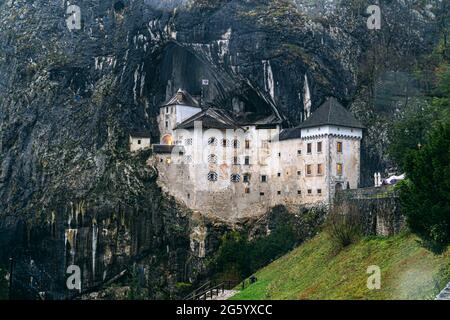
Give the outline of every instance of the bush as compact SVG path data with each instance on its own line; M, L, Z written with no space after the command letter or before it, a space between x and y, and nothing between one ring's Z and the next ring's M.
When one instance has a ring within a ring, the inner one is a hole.
M302 242L315 236L324 220L325 212L324 208L315 208L309 209L301 208L297 214L290 214L283 206L279 206L272 209L267 218L267 227L271 230L269 235L265 235L265 230L259 230L259 235L250 239L248 230L230 232L222 237L220 246L212 262L212 271L219 280L241 280L248 277L253 273L294 248Z
M409 152L405 161L405 169L409 180L400 186L400 198L404 215L406 216L408 225L411 231L419 235L427 246L434 251L439 252L445 250L450 243L450 130L450 115L446 115L441 121L435 122L430 131L423 147Z
M352 205L335 205L331 210L327 218L326 225L326 230L329 235L333 241L334 244L336 244L338 249L346 247L353 243L357 242L362 235L362 231L361 218L356 206Z

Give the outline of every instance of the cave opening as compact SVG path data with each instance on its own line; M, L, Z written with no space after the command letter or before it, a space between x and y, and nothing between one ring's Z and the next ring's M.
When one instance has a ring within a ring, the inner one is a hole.
M156 75L148 85L148 88L153 91L155 106L155 111L159 113L159 105L173 97L179 89L185 90L198 99L202 98L202 104L213 106L231 111L238 109L242 110L245 114L252 114L260 116L270 115L274 112L273 108L264 98L262 92L259 91L229 72L213 65L198 53L175 42L168 42L158 55L156 66L156 70L153 70ZM202 80L208 80L208 85L203 85ZM236 108L237 104L243 106Z

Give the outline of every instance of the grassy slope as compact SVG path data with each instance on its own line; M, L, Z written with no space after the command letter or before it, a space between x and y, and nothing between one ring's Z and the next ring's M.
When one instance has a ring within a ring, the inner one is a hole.
M415 236L408 234L403 234L393 237L384 238L378 237L365 239L336 253L330 240L326 234L322 233L310 241L304 244L262 269L257 274L258 282L250 286L236 295L231 299L408 299L432 299L450 278L450 249L443 255L436 256L421 247ZM381 290L369 290L366 285L368 276L365 271L369 265L378 265L381 269Z

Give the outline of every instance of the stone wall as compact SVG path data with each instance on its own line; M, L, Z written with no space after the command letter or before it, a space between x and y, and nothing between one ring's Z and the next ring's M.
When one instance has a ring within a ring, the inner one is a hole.
M392 186L377 187L343 190L337 192L333 202L333 206L340 206L344 209L353 206L362 217L363 231L365 235L372 235L389 236L397 234L401 230L405 223L405 219L401 213L401 209L398 194Z

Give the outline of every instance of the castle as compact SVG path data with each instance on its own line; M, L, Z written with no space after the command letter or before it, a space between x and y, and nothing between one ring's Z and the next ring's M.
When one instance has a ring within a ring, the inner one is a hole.
M299 126L294 128L282 128L282 119L275 113L263 115L248 113L238 108L232 112L210 106L202 107L197 100L186 91L180 90L170 100L161 106L158 121L161 136L160 143L153 145L153 155L149 161L157 168L159 175L158 182L162 189L194 210L232 220L238 218L261 215L280 203L286 206L306 204L330 203L337 189L358 188L360 176L360 144L363 126L334 98L330 98Z

